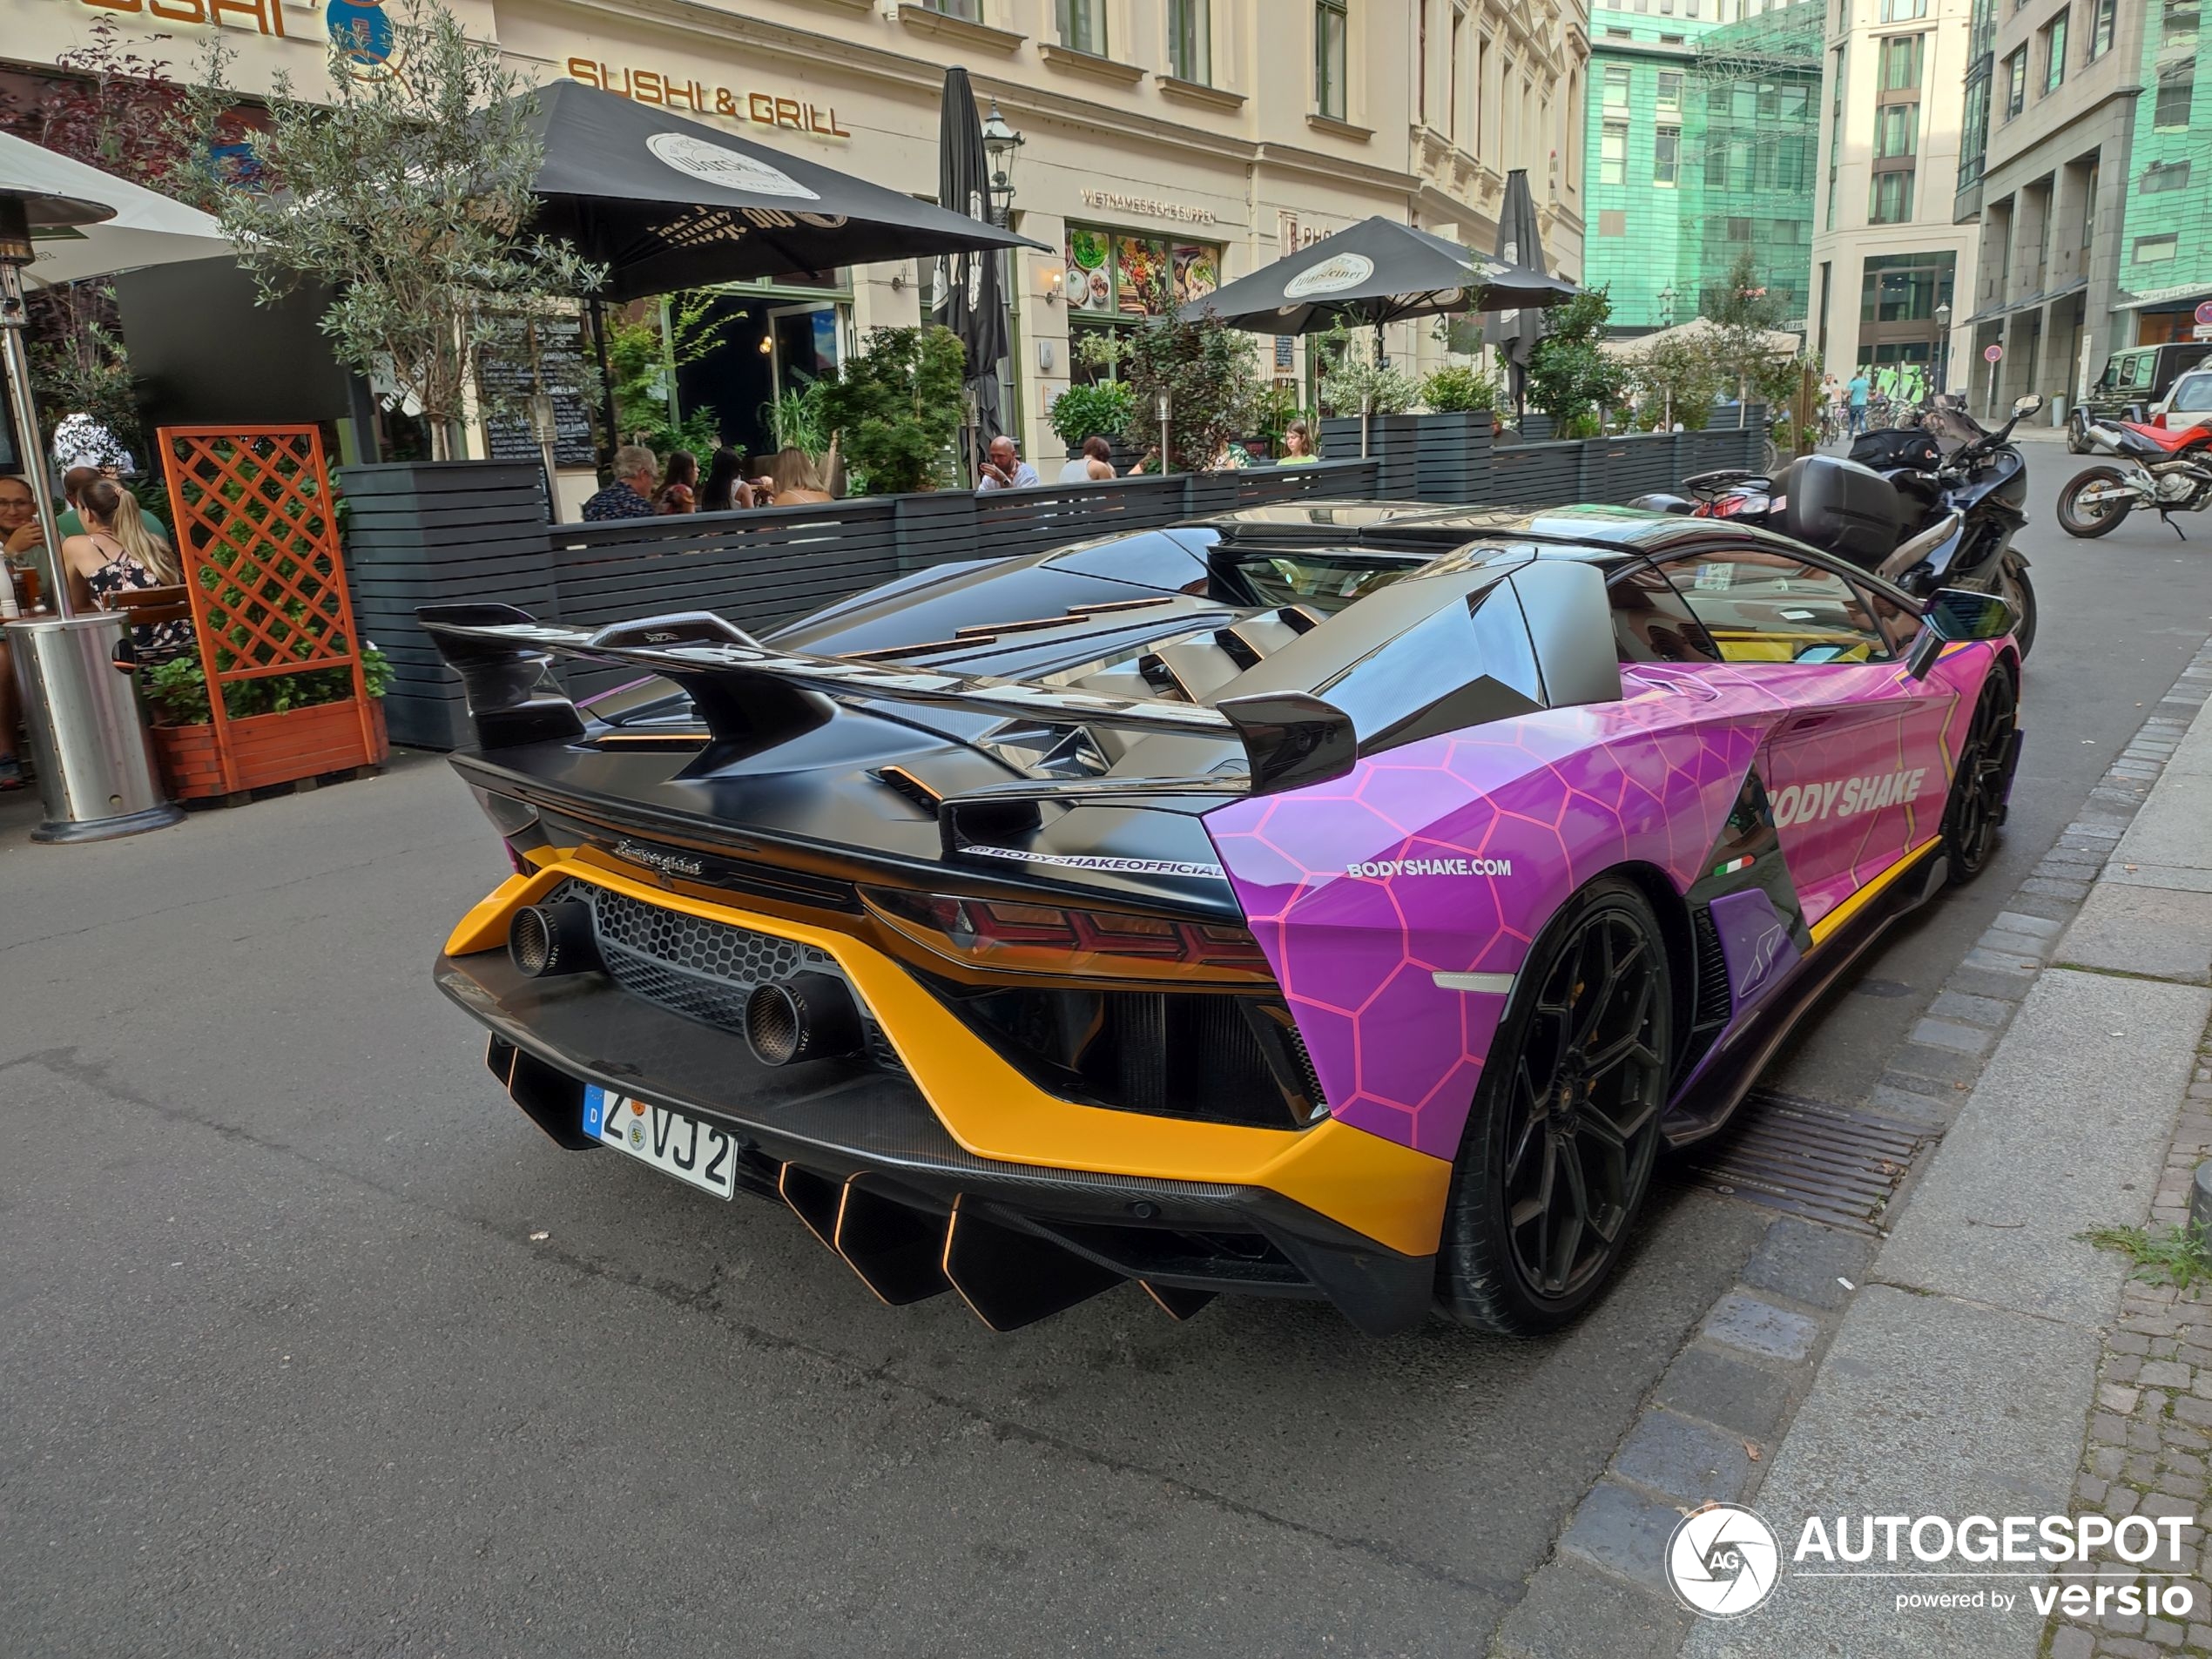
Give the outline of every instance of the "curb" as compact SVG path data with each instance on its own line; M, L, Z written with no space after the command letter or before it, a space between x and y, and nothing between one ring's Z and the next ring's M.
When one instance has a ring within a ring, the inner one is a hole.
M1529 1579L1527 1593L1504 1618L1489 1649L1495 1659L1566 1659L1574 1655L1676 1656L1698 1621L1669 1593L1662 1568L1666 1543L1681 1516L1710 1501L1748 1502L1757 1493L1869 1265L1885 1238L1862 1238L1791 1217L1774 1222L1737 1285L1720 1297L1654 1387L1602 1476L1570 1516L1549 1557ZM2054 843L1957 967L1868 1092L1867 1107L1920 1130L1930 1141L1878 1220L1891 1224L1905 1204L2002 1035L2194 718L2212 698L2212 640L2207 640L2134 734Z

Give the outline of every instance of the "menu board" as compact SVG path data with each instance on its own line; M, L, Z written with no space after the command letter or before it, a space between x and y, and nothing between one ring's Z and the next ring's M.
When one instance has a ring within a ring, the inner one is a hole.
M497 339L480 353L477 373L480 390L488 402L500 406L484 421L491 459L537 462L542 455L529 404L542 391L550 402L554 424L554 463L561 468L589 467L596 461L581 320L571 316L509 320Z

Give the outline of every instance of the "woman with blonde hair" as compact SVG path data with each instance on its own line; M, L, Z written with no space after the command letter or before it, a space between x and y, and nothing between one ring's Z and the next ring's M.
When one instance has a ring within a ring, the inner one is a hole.
M797 447L786 447L778 452L770 463L770 475L773 482L772 496L775 506L826 503L835 499L827 487L827 479L835 470L835 446L823 462Z
M64 538L60 558L71 588L72 601L80 610L116 608L111 600L121 592L179 585L182 581L181 565L172 546L144 514L131 492L113 479L103 477L86 486L79 499L79 512L86 534ZM159 663L183 654L195 644L192 626L188 618L133 628L133 643L140 663Z

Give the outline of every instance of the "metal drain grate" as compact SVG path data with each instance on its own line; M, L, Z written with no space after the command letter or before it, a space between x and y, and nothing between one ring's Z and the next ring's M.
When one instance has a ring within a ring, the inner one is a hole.
M1934 1136L1916 1126L1771 1089L1752 1090L1728 1130L1689 1150L1677 1167L1687 1183L1830 1224L1871 1235L1883 1231L1878 1219L1918 1154Z

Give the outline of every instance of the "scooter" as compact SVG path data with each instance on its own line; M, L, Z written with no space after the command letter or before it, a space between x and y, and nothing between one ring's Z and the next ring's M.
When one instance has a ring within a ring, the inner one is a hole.
M2164 428L2140 422L2083 417L2072 422L2074 438L2083 452L2114 456L2116 463L2091 465L2069 481L2059 494L2056 512L2061 528L2071 536L2087 539L2107 534L2139 507L2155 511L2185 540L2187 536L2171 516L2174 513L2201 511L2212 505L2212 427Z
M1994 433L1982 427L1957 401L1939 399L1922 410L1915 436L1924 442L1908 464L1879 469L1817 454L1802 457L1772 475L1724 470L1685 479L1683 488L1693 499L1668 496L1642 496L1635 504L1662 510L1750 523L1838 554L1922 598L1944 587L2000 594L2013 604L2020 620L2015 635L2023 658L2032 647L2036 628L2036 602L2026 558L2011 543L2025 523L2026 461L2010 437L2018 422L2042 408L2041 396L2031 393L2014 402L2008 421ZM1809 523L1834 524L1847 523L1844 533L1806 534ZM1957 448L1943 455L1939 439L1955 439Z

